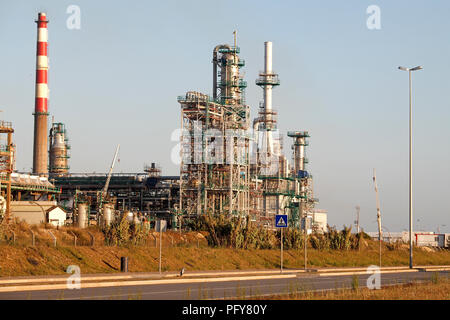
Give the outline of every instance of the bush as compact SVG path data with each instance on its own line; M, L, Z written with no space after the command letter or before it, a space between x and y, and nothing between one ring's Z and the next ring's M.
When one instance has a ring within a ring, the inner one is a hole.
M249 218L235 217L228 218L224 216L201 215L196 219L188 222L188 226L195 231L208 231L207 239L210 246L217 247L228 247L246 249L271 249L280 247L281 235L281 230L274 231L263 228L257 227L250 223ZM315 249L324 250L342 250L359 249L361 238L364 237L362 233L355 235L351 233L351 227L344 226L343 230L338 231L333 227L328 227L329 232L322 234L318 233L314 233L308 237L308 245ZM287 249L299 249L304 247L304 236L302 230L291 228L286 228L283 232L283 246Z
M255 227L254 225L250 223L249 218L236 217L228 218L221 216L203 215L188 223L188 226L194 231L206 231L209 233L206 237L209 245L215 247L230 247L238 249L268 249L276 247L279 242L275 233L269 230Z
M130 224L126 216L125 215L118 219L112 222L110 226L105 228L102 230L105 236L105 241L107 245L114 245L123 246L128 244L137 245L144 244L147 238L149 230L145 228L142 224Z
M111 225L104 230L105 236L105 240L108 245L124 245L128 243L130 239L130 225L125 215L123 217L114 221Z
M129 229L130 233L130 239L133 244L136 245L144 244L148 234L148 230L145 230L142 224L132 224Z
M362 239L361 233L356 235L351 233L351 227L344 226L342 231L337 231L335 227L328 227L328 232L321 234L313 234L310 238L310 243L313 248L321 250L326 249L339 250L343 250L358 249L360 245L361 237Z

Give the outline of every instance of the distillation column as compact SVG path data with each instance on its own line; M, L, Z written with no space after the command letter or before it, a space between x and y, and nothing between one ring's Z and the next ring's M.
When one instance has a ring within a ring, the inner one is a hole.
M180 192L179 213L185 215L216 214L233 215L247 215L249 210L249 181L249 138L245 133L249 125L249 106L245 104L245 88L247 84L240 74L240 68L245 65L245 61L239 58L240 49L236 44L236 37L233 46L225 44L216 46L213 51L213 97L197 92L189 91L183 96L178 97L178 101L181 105L181 126L182 130L181 143Z
M263 89L263 101L260 105L259 119L258 117L254 123L258 123L256 137L257 135L257 174L266 178L263 183L262 187L263 189L262 210L264 218L269 218L275 214L279 214L282 206L283 198L279 191L282 186L285 182L279 179L281 173L286 162L281 157L281 144L279 140L275 140L274 136L274 132L277 128L276 123L276 113L273 109L272 104L272 88L280 84L277 74L273 72L272 65L272 42L266 41L264 44L264 71L261 71L258 78L255 83ZM266 179L270 177L275 179Z
M294 138L294 142L292 146L293 152L293 156L294 164L293 169L296 176L299 174L299 171L305 171L305 164L307 160L305 156L305 146L309 145L305 138L309 137L308 132L304 131L297 131L295 132L288 132L288 136Z
M68 140L65 127L63 123L53 123L50 132L49 167L49 174L52 176L60 176L67 175L69 171L68 160L69 159L68 150L70 147L67 142Z
M280 85L278 75L273 72L272 67L272 42L266 41L264 44L265 49L264 62L264 70L259 76L255 83L263 89L263 99L262 110L260 111L261 125L260 129L264 131L262 134L263 137L261 149L269 157L275 152L280 152L275 148L274 144L272 131L276 129L276 119L275 117L276 113L272 107L272 87Z
M293 172L292 174L295 179L295 194L299 196L298 200L299 214L295 219L301 219L305 227L307 219L307 215L309 210L309 206L313 204L314 199L311 199L311 192L310 187L311 180L305 166L308 161L305 155L305 147L310 143L305 139L310 137L307 131L291 131L286 134L294 139L292 147L293 151Z
M37 175L47 175L48 171L47 135L48 101L48 85L47 80L48 68L47 45L48 36L47 27L48 20L45 13L39 13L37 22L37 36L36 71L35 107L35 110L33 114L35 118L34 125L33 163L33 173Z

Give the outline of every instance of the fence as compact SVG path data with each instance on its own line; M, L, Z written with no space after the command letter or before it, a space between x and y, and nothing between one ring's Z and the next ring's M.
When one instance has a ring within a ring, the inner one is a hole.
M110 246L116 246L116 245L106 243L105 239L88 231L68 230L61 231L53 229L48 229L38 230L28 229L30 230L18 232L13 230L4 230L0 236L0 245L8 245L25 247L30 246L77 247ZM208 243L206 239L192 234L175 235L163 232L161 246L165 248L178 247L194 247L201 248L208 247ZM160 244L160 237L158 233L154 232L147 235L142 239L138 240L134 239L130 239L125 245L132 245L159 248Z

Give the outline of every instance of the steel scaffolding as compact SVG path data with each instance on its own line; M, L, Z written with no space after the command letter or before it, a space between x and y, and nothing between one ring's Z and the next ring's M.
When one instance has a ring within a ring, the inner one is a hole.
M0 121L0 134L2 137L1 141L5 140L5 144L0 147L0 185L6 185L6 194L3 192L1 192L0 201L0 220L4 220L9 223L10 213L11 191L11 174L14 168L14 154L15 150L14 145L12 142L12 135L14 132L11 122L4 121ZM6 139L3 138L6 134Z
M304 168L308 161L305 155L305 146L309 145L307 132L297 131L288 133L288 137L294 137L293 151L294 165L290 166L283 152L283 142L282 137L277 136L277 112L272 106L272 88L281 84L278 75L272 71L272 42L265 42L265 69L260 74L256 82L264 91L264 100L261 104L258 116L253 122L253 131L250 135L250 121L249 108L245 103L245 95L244 90L247 84L240 75L240 68L246 64L238 55L240 51L235 39L234 46L224 44L216 46L213 51L213 96L194 91L189 91L177 99L181 106L180 171L179 183L180 195L178 206L174 211L177 217L195 217L202 215L249 216L251 223L273 229L275 214L288 214L290 227L300 228L305 214L312 210L317 199L313 198L312 178Z
M248 216L250 209L250 163L249 152L250 138L247 131L249 127L249 106L245 105L245 97L244 90L248 83L241 78L239 70L246 63L238 57L240 51L235 42L235 46L223 45L217 46L213 52L213 97L198 92L190 91L184 96L178 97L178 101L181 105L181 127L182 131L181 144L180 189L179 213L185 216L208 214L214 215L218 214Z

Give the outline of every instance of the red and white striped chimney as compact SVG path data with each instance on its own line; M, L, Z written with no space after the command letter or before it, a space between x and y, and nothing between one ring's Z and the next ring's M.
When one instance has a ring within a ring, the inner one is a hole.
M37 28L37 42L36 65L36 79L35 102L35 110L34 114L35 118L34 135L33 168L33 173L39 175L47 175L48 171L47 134L48 100L48 85L47 81L48 65L47 49L48 47L48 36L47 25L48 21L45 13L38 13Z
M40 112L47 113L48 104L48 85L47 81L48 63L47 50L48 44L48 40L47 21L45 13L39 13L37 23L38 30L37 39L37 48L36 71L36 91L35 112Z

